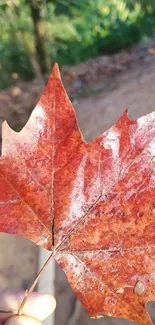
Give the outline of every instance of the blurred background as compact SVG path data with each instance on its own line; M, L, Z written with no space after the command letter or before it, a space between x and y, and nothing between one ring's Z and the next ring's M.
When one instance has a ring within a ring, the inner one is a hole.
M80 126L86 141L90 141L115 123L125 109L129 107L129 114L131 118L137 118L154 110L155 96L155 0L6 0L0 0L0 127L5 118L14 130L19 131L28 119L34 107L46 84L54 62L59 62L62 78L68 94L76 110ZM32 243L25 239L4 234L0 234L0 291L27 289L33 281L47 254L43 249L39 249ZM47 271L39 286L39 290L53 293L57 300L57 308L54 316L47 321L47 325L82 325L129 324L128 321L105 319L94 320L90 319L89 315L85 312L69 287L65 276L57 265L52 264ZM154 306L150 305L150 312Z
M0 88L3 89L11 85L16 79L30 80L38 76L47 74L51 69L51 65L54 61L58 62L60 66L78 64L87 60L101 55L117 53L132 46L141 39L145 39L155 31L155 0L149 0L68 0L0 0L0 41Z

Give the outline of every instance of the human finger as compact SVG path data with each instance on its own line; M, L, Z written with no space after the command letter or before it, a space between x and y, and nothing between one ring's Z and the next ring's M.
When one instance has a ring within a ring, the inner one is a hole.
M23 314L29 316L33 317L42 321L43 320L49 316L54 310L56 306L56 302L54 297L50 295L46 294L42 294L34 292L33 292L28 299L26 303L23 308ZM14 311L14 314L17 314L20 305L24 297L25 293L23 292L20 292L16 293L5 293L0 295L0 310L13 311ZM0 320L4 321L14 315L11 313L0 313Z
M5 325L42 325L41 321L35 318L28 316L23 315L21 316L13 316L7 319L5 323Z

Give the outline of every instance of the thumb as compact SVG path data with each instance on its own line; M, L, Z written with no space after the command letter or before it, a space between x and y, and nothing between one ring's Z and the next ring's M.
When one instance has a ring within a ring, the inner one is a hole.
M21 316L13 316L7 319L7 322L6 320L5 325L42 325L41 321L35 318L29 316L25 316L23 315Z
M38 323L36 325L41 323L38 321L41 321L48 317L54 310L56 306L56 302L54 297L48 294L32 293L28 299L23 309L23 314L25 315L20 316L9 314L0 313L0 320L1 322L5 322L10 325L10 322L14 321L14 325L16 325L15 323L19 324L20 318L23 325L26 323L24 322L30 320L30 325L31 325L32 320L34 323L34 318ZM24 297L24 292L20 292L16 293L9 293L1 294L0 297L0 309L3 310L18 310L19 307ZM24 318L27 317L26 319Z

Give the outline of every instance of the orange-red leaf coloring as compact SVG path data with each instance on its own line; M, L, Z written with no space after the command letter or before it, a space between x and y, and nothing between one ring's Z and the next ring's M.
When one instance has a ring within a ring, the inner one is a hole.
M155 112L150 114L135 121L130 120L126 111L115 125L89 144L85 143L79 130L74 110L66 94L61 81L57 65L55 65L47 86L25 127L18 133L11 130L6 121L3 125L2 155L0 159L0 231L24 236L49 250L53 250L56 259L65 272L72 288L82 303L92 316L102 313L131 319L142 325L148 325L150 321L145 308L145 303L149 300L155 300L155 132Z

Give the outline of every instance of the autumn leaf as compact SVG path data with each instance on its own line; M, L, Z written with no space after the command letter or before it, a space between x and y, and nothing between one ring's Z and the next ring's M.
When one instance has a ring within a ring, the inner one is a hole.
M29 120L21 132L15 133L4 121L3 130L2 155L0 159L0 231L25 236L37 244L53 252L54 257L64 270L71 286L79 299L92 316L97 317L100 313L132 319L142 325L147 325L151 323L145 307L146 302L155 298L155 157L155 112L141 118L136 121L130 120L126 111L115 125L89 144L85 143L78 128L74 110L66 94L61 81L57 65L55 65L47 86Z

